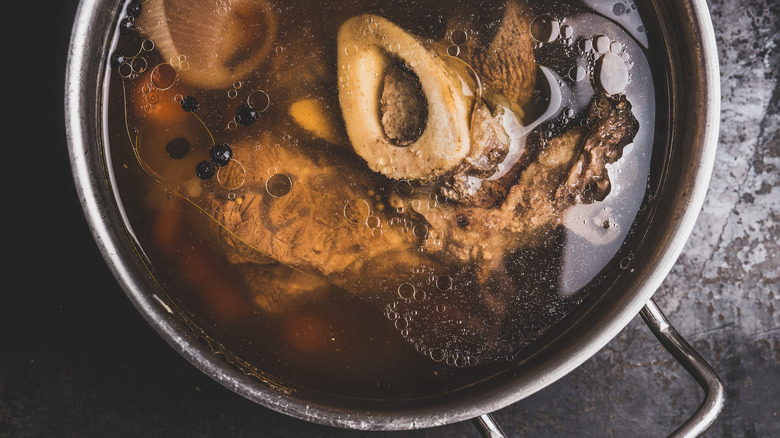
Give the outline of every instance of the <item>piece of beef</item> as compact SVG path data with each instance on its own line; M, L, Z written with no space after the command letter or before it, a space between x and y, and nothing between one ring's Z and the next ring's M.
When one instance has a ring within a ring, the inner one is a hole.
M355 168L339 165L336 159L326 150L302 150L290 141L265 133L259 142L262 150L256 150L252 144L234 144L234 157L246 173L246 180L241 189L233 190L231 198L218 191L204 193L204 199L196 201L215 218L213 230L224 245L228 258L235 263L253 262L267 257L306 273L316 275L339 287L365 297L387 295L384 284L390 282L391 291L398 288L399 272L408 273L410 279L416 266L433 264L417 251L423 237L389 224L395 213L375 191L381 180ZM271 196L264 185L269 175L267 168L290 177L293 187L282 197ZM225 170L239 167L232 162Z
M530 34L530 25L531 21L530 10L525 0L508 0L500 26L492 40L488 42L470 38L461 47L461 58L473 67L478 76L487 88L487 96L507 106L518 113L530 100L536 80L536 66L533 53L533 40ZM455 16L448 25L450 32L454 30L474 28L471 17L459 17Z
M615 161L621 156L623 148L632 141L637 129L637 123L631 112L631 106L625 98L599 95L593 99L588 111L588 127L574 128L539 145L537 150L500 179L484 182L476 194L461 199L457 202L440 203L438 214L430 215L424 208L431 194L421 189L399 201L400 205L414 209L426 216L430 229L445 236L442 253L466 263L475 263L481 266L480 281L486 280L499 268L506 253L516 247L541 245L548 240L549 232L560 225L564 211L577 203L603 199L609 189L609 180L605 165Z
M622 95L612 97L602 94L596 97L590 106L587 119L588 125L594 127L588 136L579 159L571 169L564 185L558 188L556 195L561 205L570 205L577 201L585 203L590 203L603 200L609 193L611 186L607 172L606 165L615 162L622 157L623 148L632 141L638 129L638 123L632 114L630 102Z

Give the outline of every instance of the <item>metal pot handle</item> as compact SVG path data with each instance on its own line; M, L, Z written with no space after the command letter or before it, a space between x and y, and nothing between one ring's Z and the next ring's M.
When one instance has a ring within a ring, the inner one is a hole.
M711 367L682 337L669 322L652 298L639 313L645 322L656 337L667 350L699 384L705 392L705 397L698 409L686 422L672 433L669 437L678 438L692 438L701 435L716 419L724 406L725 398L725 393L723 384L719 377ZM485 414L472 420L481 435L485 438L503 438L507 437L490 414Z

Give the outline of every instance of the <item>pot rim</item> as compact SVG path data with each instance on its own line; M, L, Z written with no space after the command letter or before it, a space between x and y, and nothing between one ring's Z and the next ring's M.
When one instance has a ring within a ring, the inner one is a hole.
M73 27L66 70L65 97L66 128L69 147L69 157L78 194L90 229L103 256L116 279L131 301L148 322L175 350L203 372L226 387L252 401L286 415L324 425L363 430L393 430L427 428L470 419L505 407L544 388L579 366L608 343L636 316L668 274L682 250L694 226L705 197L715 159L720 115L720 84L715 38L706 0L689 0L687 7L691 14L688 19L701 40L693 42L703 75L699 92L703 99L696 122L699 123L701 152L685 204L674 229L645 277L638 283L637 292L626 295L610 318L602 318L586 332L576 334L574 347L546 355L544 367L538 366L515 377L513 382L499 389L483 393L466 406L438 406L386 412L355 411L311 402L294 394L285 394L266 384L251 379L216 356L160 304L136 276L123 256L126 239L111 229L106 217L115 206L104 201L107 179L94 168L99 159L91 150L102 128L99 110L92 108L102 99L101 80L96 81L89 54L101 37L101 23L111 25L116 9L106 12L105 3L119 3L119 0L81 0ZM102 79L103 65L98 77Z

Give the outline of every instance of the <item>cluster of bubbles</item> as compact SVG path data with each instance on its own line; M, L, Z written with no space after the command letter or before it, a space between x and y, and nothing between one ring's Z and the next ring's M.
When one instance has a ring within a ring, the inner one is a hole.
M239 124L246 126L250 126L260 118L261 113L267 111L270 106L270 97L266 91L261 89L254 89L248 93L244 103L239 105L232 120L227 123L227 129L232 130L237 128ZM232 84L232 87L227 90L226 94L229 99L237 99L244 84L240 81L237 81Z
M384 223L372 209L369 202L362 198L347 199L344 204L343 215L348 222L355 224L362 224L370 229L374 237L380 237L390 227L398 227L402 233L410 233L423 242L418 250L423 253L426 249L437 250L442 247L444 234L443 230L429 227L429 223L433 222L437 217L439 205L446 201L440 194L432 194L418 199L412 199L409 203L412 209L424 217L426 222L413 220L406 216L407 211L404 206L396 207L391 218ZM407 197L413 194L416 188L420 188L425 182L401 179L396 182L396 192L402 196ZM382 197L370 190L367 197L372 197L378 202L382 202ZM390 165L392 161L389 157L383 157L378 161L382 164Z
M629 253L628 255L621 259L619 263L619 267L623 270L627 270L629 267L634 258L635 257L633 253Z
M550 15L541 15L532 20L530 31L531 35L535 42L534 47L541 48L546 43L550 43L560 39L567 45L571 45L574 32L573 28L565 23L567 18L557 19Z
M572 82L579 82L589 77L594 78L601 87L610 94L622 92L628 80L628 66L624 65L630 61L630 57L623 44L612 40L607 35L598 35L587 38L577 39L575 46L574 30L571 26L567 25L565 17L558 19L550 15L540 15L533 20L530 29L531 35L535 41L534 48L540 48L549 43L560 41L567 47L571 47L586 59L585 65L575 65L571 67L566 75ZM600 73L595 76L596 63L600 59ZM632 10L621 4L624 12Z
M151 52L155 48L153 40L143 39L137 45L137 51L135 48L129 49L126 48L122 51L128 51L132 54L128 55L119 52L115 52L112 56L112 62L118 73L124 79L135 79L139 75L147 71L148 66L147 59L143 56L144 52ZM134 30L130 32L138 33Z
M161 63L154 67L152 70L147 83L141 87L141 90L144 95L146 101L149 105L153 106L160 102L160 97L157 91L162 91L170 89L174 84L178 77L176 69L168 63Z
M450 56L455 57L459 56L461 52L461 48L468 40L473 33L471 29L457 29L453 30L449 36L449 40L451 44L447 48L447 54Z
M384 225L379 217L374 213L365 199L359 198L356 198L346 201L343 210L343 215L350 223L363 225L370 229L372 236L379 237L385 232Z
M423 317L421 305L432 298L424 289L430 290L434 293L442 294L452 290L454 283L452 277L446 275L436 276L432 269L421 267L414 270L416 276L422 275L426 278L415 285L409 282L402 283L398 286L396 297L384 307L384 314L401 336L413 345L417 351L427 356L435 361L458 367L470 367L478 364L478 360L474 356L464 355L455 351L449 351L445 348L428 346L424 340L417 337L411 329L412 323L415 319ZM433 313L443 313L447 311L447 304L440 303L433 307Z
M614 15L619 16L626 14L629 14L637 8L635 3L631 2L629 4L618 2L613 5L612 11ZM642 31L644 30L640 30L640 32Z
M541 52L542 59L549 57L554 70L561 76L557 84L562 87L566 81L579 90L581 86L576 84L585 81L611 95L623 94L630 81L631 58L626 45L603 34L584 36L575 35L576 24L567 24L566 17L558 18L551 15L540 15L533 20L530 29L535 49L550 49ZM558 116L544 123L540 132L543 141L547 141L576 124L587 128L587 116L582 110L585 102L580 96L581 92L577 90L575 98L568 98Z
M232 6L232 4L231 0L216 0L215 3L216 8L215 11L218 15L222 16L226 16L230 11Z
M177 56L173 56L169 58L169 63L174 67L181 71L185 71L190 69L190 64L187 60L187 55L181 54Z
M422 353L431 359L436 362L443 363L460 368L472 367L479 363L477 358L470 355L465 355L458 352L450 351L444 348L434 347L427 347L423 341L412 341L412 344L418 352Z

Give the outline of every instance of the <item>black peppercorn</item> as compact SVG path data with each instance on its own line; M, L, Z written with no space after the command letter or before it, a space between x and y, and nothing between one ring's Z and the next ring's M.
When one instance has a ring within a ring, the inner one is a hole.
M122 64L128 61L126 57L122 55L118 52L115 52L111 54L110 59L110 64L113 68L117 68Z
M182 99L181 104L182 109L187 112L194 112L199 108L199 104L196 98L192 96L187 96Z
M128 16L134 18L138 18L142 12L142 8L141 4L137 0L133 0L127 5L126 12Z
M245 126L249 126L253 124L259 117L259 112L255 111L253 107L247 104L243 104L236 109L235 116L235 121Z
M228 164L232 157L232 151L228 144L221 143L223 144L216 144L211 148L210 153L211 162L215 164L220 166L224 166Z
M135 25L133 19L130 17L124 17L120 22L120 32L127 32L134 29Z
M216 173L216 169L214 163L204 160L196 165L196 176L202 180L205 180L213 177Z
M181 137L177 137L166 144L166 151L171 158L180 159L185 157L190 151L190 144L187 139Z

